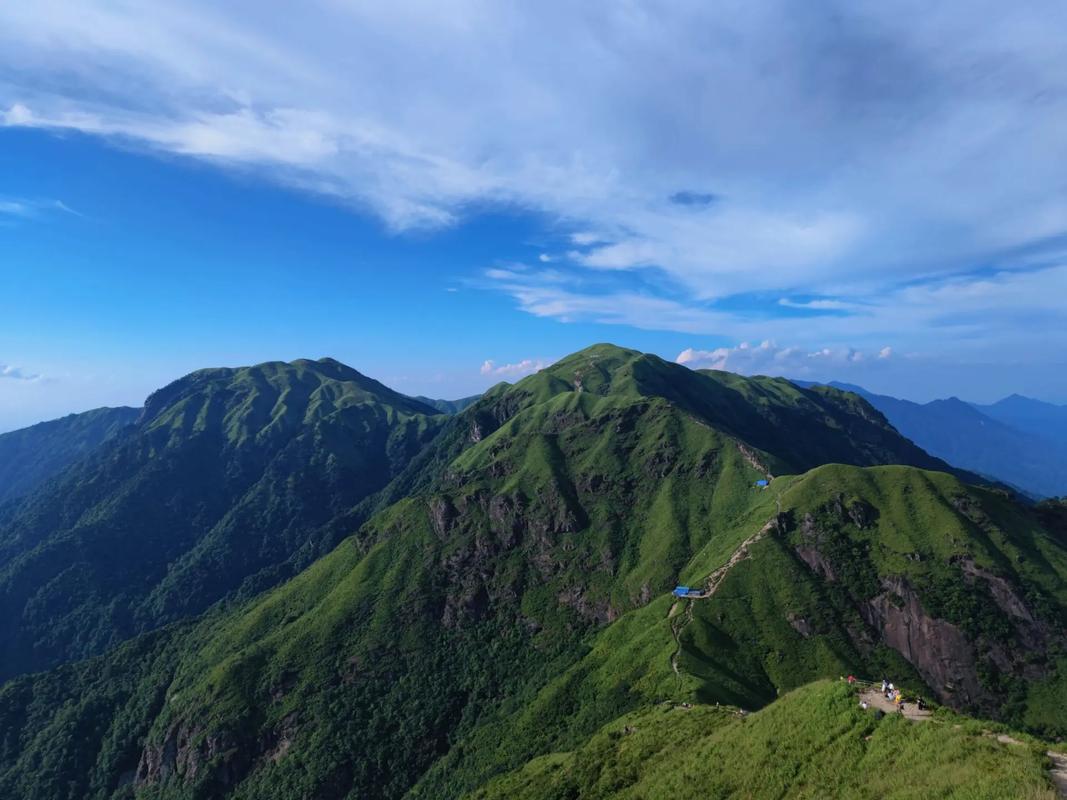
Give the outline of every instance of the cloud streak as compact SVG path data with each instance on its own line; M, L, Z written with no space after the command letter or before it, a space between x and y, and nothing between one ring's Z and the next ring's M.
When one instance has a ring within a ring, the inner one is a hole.
M31 382L40 380L42 376L38 374L30 373L19 367L4 364L0 363L0 379L19 381Z
M676 362L696 369L712 369L751 374L759 373L803 377L824 372L828 367L838 371L867 361L872 357L860 350L849 348L838 349L826 347L811 351L796 347L781 347L768 339L757 345L744 342L735 347L720 347L712 350L684 349L676 358ZM891 348L885 346L873 358L885 360L891 357Z
M502 364L498 364L492 360L485 360L480 369L480 375L503 379L513 379L532 374L552 364L553 360L541 359L524 359L518 362Z
M25 198L0 197L0 218L6 217L10 219L29 220L38 219L47 214L55 212L59 212L76 216L84 216L59 200L48 200Z

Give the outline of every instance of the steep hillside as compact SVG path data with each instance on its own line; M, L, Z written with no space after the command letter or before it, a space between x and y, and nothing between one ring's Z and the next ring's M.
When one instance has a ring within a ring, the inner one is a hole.
M748 424L747 430L766 428L769 421L785 439L766 441L765 447L775 453L792 452L794 463L807 467L833 462L858 465L897 464L954 472L955 468L942 460L932 456L897 431L879 410L854 393L816 384L805 388L785 379L760 376L746 378L730 372L702 370L701 373L737 397L734 401L760 420ZM964 473L960 475L968 480L982 481L978 476Z
M401 495L331 552L291 580L247 602L130 642L102 658L11 681L0 693L0 794L29 798L428 798L457 797L544 754L578 749L605 724L660 701L732 702L754 709L815 678L884 670L955 705L990 708L1049 731L1062 723L1039 697L1058 693L1057 647L1062 644L1067 556L1034 515L997 492L969 488L951 476L904 467L816 466L827 461L873 464L891 456L938 464L898 435L863 400L834 390L806 392L781 382L702 374L632 351L597 345L513 386L500 385L453 418L379 498ZM668 594L680 579L709 596L679 601ZM946 653L947 669L932 669L925 652Z
M140 414L140 409L121 407L117 408L101 408L51 421L0 435L0 506L11 500L25 496L114 436L126 426L135 422Z
M127 428L21 504L14 517L0 528L0 678L102 651L129 636L199 611L243 585L248 590L270 585L337 543L322 526L389 482L436 433L444 417L338 363L328 360L265 364L250 368L205 370L183 378L149 397L137 426Z
M747 716L730 706L681 706L669 703L647 708L612 721L574 750L544 755L468 795L469 800L618 800L699 796L719 798L850 798L876 800L923 797L998 800L1005 797L1057 800L1045 769L1045 747L1015 737L1001 742L974 723L946 716L931 724L916 724L894 716L881 719L859 707L855 694L841 683L822 682L794 690L763 710Z

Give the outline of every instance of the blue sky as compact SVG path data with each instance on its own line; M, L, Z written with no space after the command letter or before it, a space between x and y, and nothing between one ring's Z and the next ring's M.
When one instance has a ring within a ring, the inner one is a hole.
M1015 391L1067 403L1067 56L1060 42L1067 12L1060 4L912 3L591 3L310 3L297 19L264 3L42 3L0 7L0 430L103 404L138 404L149 391L196 367L332 355L403 391L453 398L514 378L592 342L609 340L698 366L847 381L919 400L953 394L985 402Z

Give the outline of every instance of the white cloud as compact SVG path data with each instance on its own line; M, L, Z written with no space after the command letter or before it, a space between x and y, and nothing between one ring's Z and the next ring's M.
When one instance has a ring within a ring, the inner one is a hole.
M532 374L550 365L554 361L543 359L531 359L527 358L515 363L498 364L492 360L485 360L480 369L481 375L501 378L516 378Z
M676 361L695 369L707 368L749 374L784 375L794 377L809 377L819 374L832 374L862 363L868 358L863 351L850 348L835 348L825 347L814 350L809 350L795 346L781 347L768 339L756 345L743 342L734 347L721 347L710 350L687 348L677 355Z
M715 336L717 342L770 337L815 352L826 345L877 354L888 340L902 350L985 350L1003 359L1031 358L1026 324L1039 319L1045 348L1067 347L1063 245L1067 207L1062 198L1067 154L1067 50L1062 45L1067 5L1049 0L1026 4L952 0L931 7L919 1L806 4L801 13L787 0L603 4L482 2L361 4L330 2L292 9L272 2L244 9L197 0L163 0L149 4L41 0L0 6L0 125L73 130L258 174L372 212L393 229L445 226L496 203L544 215L564 240L554 277L504 266L488 279L532 315ZM786 318L717 301L760 293ZM1025 266L1032 271L961 275L974 264ZM714 198L714 202L678 203L685 192Z
M420 2L311 4L296 19L284 5L261 4L255 14L201 1L127 4L41 0L0 6L0 117L5 125L70 128L247 169L372 210L394 228L449 225L476 202L515 203L565 222L588 268L626 270L656 266L697 299L757 289L816 291L832 281L943 274L1002 250L1067 231L1067 205L1059 200L1067 154L1067 55L1057 34L1067 23L1067 6L1048 0L1035 4L947 1L932 14L926 4L861 2L807 7L798 15L785 0L707 6L650 2L579 7L559 1L528 5L468 0L437 9ZM694 187L716 202L692 205L672 201Z
M787 298L780 298L778 304L783 307L808 310L821 311L836 311L853 310L858 307L856 303L832 299L818 299L806 301L798 301Z
M605 240L604 236L588 231L582 231L571 234L570 239L573 244L582 247L589 246Z
M543 281L538 272L487 273L490 285L511 295L523 311L568 322L594 322L710 336L729 340L788 341L813 352L830 344L838 349L854 347L866 353L892 355L894 346L914 352L1017 362L1067 350L1067 265L1026 271L1010 271L957 276L891 288L857 298L848 310L833 308L823 309L799 302L794 306L809 313L804 316L782 316L775 310L781 302L768 300L765 307L745 308L727 307L676 297L663 297L622 289L588 290L579 278L567 283L559 271ZM1032 330L1039 319L1044 332L1040 346L1035 347Z
M83 215L71 208L60 200L49 200L33 198L22 198L0 197L0 218L5 216L25 220L38 219L50 212L61 212L81 217Z
M36 381L41 379L40 375L26 372L24 369L10 365L0 364L0 379L7 379L19 381Z

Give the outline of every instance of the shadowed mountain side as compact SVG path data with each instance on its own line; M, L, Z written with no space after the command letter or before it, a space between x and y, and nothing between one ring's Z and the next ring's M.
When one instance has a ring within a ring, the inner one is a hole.
M42 423L23 429L0 434L0 506L9 501L23 497L116 435L126 426L135 422L140 414L140 409L119 407L115 408L101 408Z

